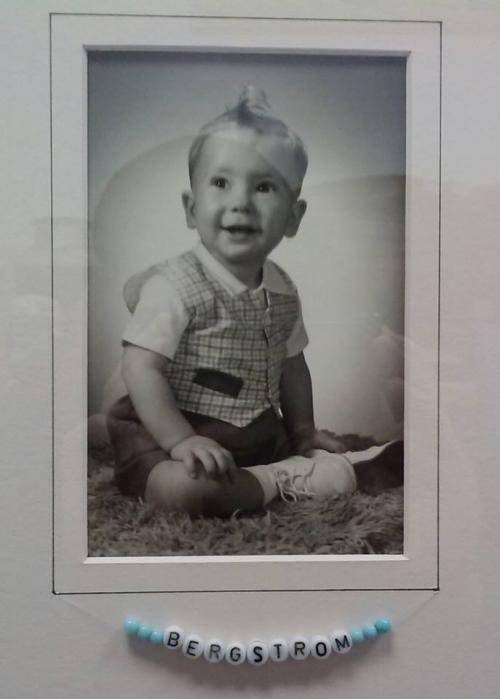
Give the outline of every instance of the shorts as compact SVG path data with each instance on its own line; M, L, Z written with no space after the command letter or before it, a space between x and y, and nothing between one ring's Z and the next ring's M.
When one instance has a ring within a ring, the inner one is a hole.
M107 426L114 454L115 468L115 482L123 494L138 497L144 497L147 480L152 469L159 463L171 457L160 447L139 420L129 396L124 396L112 406L107 416ZM237 466L242 467L271 463L284 459L293 453L282 421L273 408L270 408L244 427L238 427L223 421L188 411L181 411L197 435L209 437L231 452Z

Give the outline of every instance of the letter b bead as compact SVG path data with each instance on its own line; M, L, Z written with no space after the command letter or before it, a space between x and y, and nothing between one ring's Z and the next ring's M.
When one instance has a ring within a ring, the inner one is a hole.
M174 650L182 647L185 636L185 632L180 627L176 626L168 626L165 630L163 640L164 645L167 649Z

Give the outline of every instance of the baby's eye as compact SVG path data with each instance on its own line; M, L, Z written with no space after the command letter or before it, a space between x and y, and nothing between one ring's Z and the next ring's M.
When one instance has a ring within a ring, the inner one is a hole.
M257 192L258 192L266 193L277 190L273 182L269 181L263 181L258 184L256 188Z
M217 188L223 189L227 186L227 182L226 178L222 177L215 177L211 180L211 184Z

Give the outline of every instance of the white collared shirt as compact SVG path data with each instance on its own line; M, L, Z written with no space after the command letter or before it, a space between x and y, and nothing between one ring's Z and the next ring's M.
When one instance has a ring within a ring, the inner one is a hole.
M189 316L179 293L173 284L161 274L150 278L142 287L139 301L125 329L122 339L127 342L155 352L170 359L174 357L181 338L189 323ZM247 286L240 281L215 258L207 250L200 242L195 247L193 251L205 269L229 294L234 295L249 291ZM266 260L263 267L263 277L260 286L249 292L257 294L263 289L277 293L289 294L290 290L272 264ZM299 316L286 344L287 358L298 354L309 344L299 303Z

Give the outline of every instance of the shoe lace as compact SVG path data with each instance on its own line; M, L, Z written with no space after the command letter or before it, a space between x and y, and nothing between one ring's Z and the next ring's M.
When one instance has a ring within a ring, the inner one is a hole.
M310 484L310 480L314 471L316 462L312 461L310 470L306 473L290 473L289 469L283 469L276 471L275 476L278 493L281 499L286 502L295 502L302 497L313 497L315 493Z

